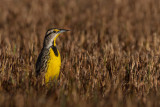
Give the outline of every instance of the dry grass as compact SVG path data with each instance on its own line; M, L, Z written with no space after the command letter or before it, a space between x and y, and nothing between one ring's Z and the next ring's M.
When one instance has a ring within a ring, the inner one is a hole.
M87 106L99 106L119 107L130 106L128 107L142 106L147 107L160 106L160 0L0 0L0 106L2 107L6 106L29 107L31 106L36 107L48 107L59 106L63 107L68 106L78 107ZM52 27L70 29L71 33L63 33L57 41L59 51L60 51L62 59L62 64L60 77L57 83L50 84L50 87L45 87L38 83L35 77L35 63L42 46L45 33L47 29Z

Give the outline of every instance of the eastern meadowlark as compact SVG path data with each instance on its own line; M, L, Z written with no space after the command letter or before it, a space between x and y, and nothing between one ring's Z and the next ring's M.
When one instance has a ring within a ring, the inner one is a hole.
M46 33L43 44L43 47L38 57L36 64L36 74L37 76L42 74L43 73L44 75L45 83L48 83L49 81L50 80L57 79L59 75L61 63L61 59L60 54L56 46L56 38L61 34L59 33L65 32L70 30L61 29L53 28L51 29L49 29Z

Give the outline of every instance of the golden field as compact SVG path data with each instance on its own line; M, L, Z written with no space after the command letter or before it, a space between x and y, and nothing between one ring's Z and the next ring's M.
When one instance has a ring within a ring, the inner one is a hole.
M149 107L160 106L160 0L0 0L0 107L12 106L13 107L93 107ZM70 29L71 31L60 35L57 41L57 45L61 55L62 64L60 76L57 82L55 82L46 87L35 78L35 63L43 44L43 39L48 28L57 28Z

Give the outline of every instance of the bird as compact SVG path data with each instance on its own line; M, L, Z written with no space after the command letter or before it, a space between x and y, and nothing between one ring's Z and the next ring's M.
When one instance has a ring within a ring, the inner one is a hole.
M58 77L60 72L61 62L61 57L59 52L56 46L56 40L59 35L64 32L69 31L69 30L64 29L52 28L48 30L45 35L43 43L43 48L42 48L40 53L37 59L36 64L36 75L37 77L43 74L43 76L42 76L44 79L45 83L47 83L51 80L57 80Z

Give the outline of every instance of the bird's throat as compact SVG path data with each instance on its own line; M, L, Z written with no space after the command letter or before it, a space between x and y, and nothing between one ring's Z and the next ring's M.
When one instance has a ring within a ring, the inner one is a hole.
M56 39L54 39L53 42L53 46L56 46Z
M56 46L56 38L61 34L57 34L53 41L53 45Z

